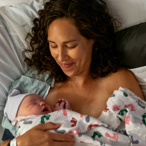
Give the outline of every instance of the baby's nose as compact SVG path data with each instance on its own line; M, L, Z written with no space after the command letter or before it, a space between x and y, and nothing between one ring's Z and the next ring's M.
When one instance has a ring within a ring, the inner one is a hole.
M40 102L41 107L42 106L46 104L44 102Z

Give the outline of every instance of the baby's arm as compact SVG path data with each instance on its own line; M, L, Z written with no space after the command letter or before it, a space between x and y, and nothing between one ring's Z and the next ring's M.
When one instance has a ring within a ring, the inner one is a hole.
M54 107L54 111L62 109L67 109L71 110L71 107L69 103L66 99L59 99L56 103Z

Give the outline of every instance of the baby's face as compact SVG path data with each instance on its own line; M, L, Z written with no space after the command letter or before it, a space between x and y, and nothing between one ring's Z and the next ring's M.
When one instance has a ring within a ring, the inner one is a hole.
M31 95L27 95L23 100L18 110L17 115L18 116L22 116L35 115L39 115L48 113L53 112L53 110L51 106L47 104L45 100L41 99L43 98L38 95L34 94L29 94Z

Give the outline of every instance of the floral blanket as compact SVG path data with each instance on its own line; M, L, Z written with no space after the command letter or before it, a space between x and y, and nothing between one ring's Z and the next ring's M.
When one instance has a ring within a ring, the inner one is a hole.
M142 146L146 146L146 102L142 100L129 90L125 88L120 87L119 90L115 90L107 102L107 106L98 119L92 117L87 115L83 115L73 111L69 110L62 110L43 115L36 115L24 117L18 117L12 124L20 128L17 132L17 136L22 134L36 125L42 123L50 122L61 123L61 127L51 132L68 133L74 135L76 140L76 146L84 145L85 146Z

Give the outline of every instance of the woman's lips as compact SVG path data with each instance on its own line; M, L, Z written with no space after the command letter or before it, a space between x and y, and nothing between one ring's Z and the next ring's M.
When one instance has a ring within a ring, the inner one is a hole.
M69 69L74 63L60 63L61 68L65 69Z

